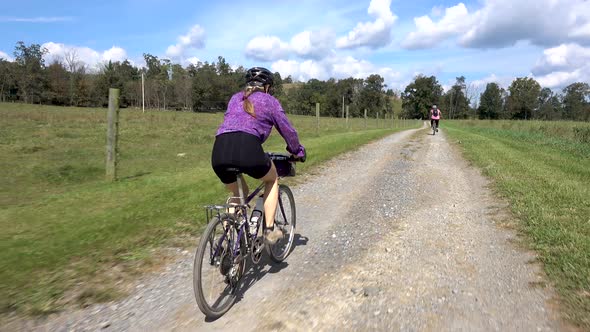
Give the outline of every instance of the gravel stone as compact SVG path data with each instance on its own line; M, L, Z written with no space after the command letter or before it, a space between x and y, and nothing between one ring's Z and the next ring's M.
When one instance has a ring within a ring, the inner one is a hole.
M565 329L554 306L548 306L556 298L550 287L530 287L530 283L543 281L542 269L531 263L536 256L515 246L516 234L500 226L509 215L505 203L492 195L484 178L464 161L447 139L444 128L435 136L430 135L425 123L425 128L397 133L335 158L319 167L312 174L300 176L297 186L292 186L297 206L297 233L303 241L298 241L289 257L280 265L273 264L265 255L255 269L248 260L246 275L251 281L240 290L237 301L227 314L214 321L206 320L196 305L192 287L193 249L189 251L176 250L177 260L160 270L139 278L128 297L112 303L91 305L87 308L67 311L41 319L14 319L0 329L8 331L94 331L97 327L119 331L261 331L274 330L297 331L390 331L451 330L480 331L484 330L551 331ZM111 306L117 310L102 310Z

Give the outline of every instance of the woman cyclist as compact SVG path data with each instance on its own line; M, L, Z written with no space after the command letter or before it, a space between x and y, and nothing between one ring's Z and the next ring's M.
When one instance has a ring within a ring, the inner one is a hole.
M274 126L287 143L287 150L301 161L305 161L306 154L305 149L300 143L297 132L290 123L278 100L269 93L273 85L273 74L267 69L260 67L255 67L248 70L246 74L246 86L244 90L233 95L230 100L223 121L217 132L212 154L212 167L219 178L233 194L235 198L239 195L236 174L227 171L227 167L238 168L241 172L264 182L264 210L266 223L265 240L268 244L273 244L283 236L282 230L274 227L274 220L278 199L278 176L275 166L263 150L262 145L269 136ZM247 185L243 189L248 192Z
M429 113L430 113L431 125L432 128L435 128L435 131L438 132L439 122L439 121L441 118L441 113L440 109L437 108L437 105L433 105L432 108Z

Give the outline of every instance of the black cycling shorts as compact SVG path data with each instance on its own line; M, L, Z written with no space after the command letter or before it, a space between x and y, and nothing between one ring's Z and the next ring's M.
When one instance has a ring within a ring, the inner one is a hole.
M231 132L217 136L213 148L211 162L214 171L221 181L225 184L229 184L237 181L235 173L227 171L227 168L238 168L241 172L254 178L259 179L265 176L271 168L271 161L268 156L264 152L259 138L253 135L242 132Z

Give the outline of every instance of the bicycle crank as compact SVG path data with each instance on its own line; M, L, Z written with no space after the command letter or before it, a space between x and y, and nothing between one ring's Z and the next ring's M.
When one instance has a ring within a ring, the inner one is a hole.
M254 264L258 264L262 256L264 245L263 238L259 236L254 241L252 245L251 259Z

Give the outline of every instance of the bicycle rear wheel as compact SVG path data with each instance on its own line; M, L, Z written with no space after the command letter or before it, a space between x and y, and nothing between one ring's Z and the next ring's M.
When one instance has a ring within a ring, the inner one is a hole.
M219 217L213 217L200 240L195 256L193 275L193 283L195 298L200 310L209 318L218 318L228 311L235 301L239 281L244 271L245 259L237 263L233 251L238 240L238 234L234 225L234 216L227 214L223 214Z
M284 237L271 246L266 246L271 260L278 263L283 261L288 256L291 251L295 233L296 225L296 216L295 201L292 192L288 186L280 184L279 187L279 197L277 209L275 217L275 227L279 227L283 231Z

